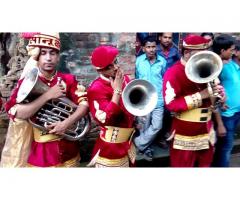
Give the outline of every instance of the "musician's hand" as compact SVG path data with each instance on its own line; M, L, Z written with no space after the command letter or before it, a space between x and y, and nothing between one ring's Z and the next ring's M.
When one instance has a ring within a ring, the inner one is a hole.
M226 95L225 90L223 86L219 84L217 84L213 86L213 91L214 93L212 94L216 94L217 101L219 101L221 105L221 109L224 110L228 109L228 106L226 104Z
M55 85L49 89L46 93L44 93L46 97L48 100L52 99L56 99L67 95L65 95L66 91L65 88L61 84L57 84Z
M27 46L26 49L27 47L28 55L30 56L36 61L38 61L38 57L40 53L40 48L38 47L31 47Z
M50 125L49 125L46 127L50 134L62 135L66 132L68 125L64 122L66 121L62 121L60 122L61 121L53 123Z
M226 101L226 96L224 88L222 85L217 85L216 87L216 91L217 91L219 95L218 96L220 99L220 101L223 105Z
M122 90L122 86L124 78L123 71L119 68L116 73L114 81L113 78L110 77L111 85L114 90L118 90L120 91Z
M210 89L206 88L205 89L199 92L201 96L202 99L206 99L210 97L209 90Z

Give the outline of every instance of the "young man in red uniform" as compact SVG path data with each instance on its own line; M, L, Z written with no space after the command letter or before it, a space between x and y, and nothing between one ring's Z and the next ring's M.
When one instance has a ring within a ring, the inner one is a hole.
M124 75L118 64L117 57L119 52L117 48L110 46L98 46L92 53L92 64L99 74L99 77L93 81L87 91L87 95L89 104L89 108L93 118L99 125L101 129L99 137L96 142L93 152L93 157L88 166L103 167L128 167L134 164L135 160L135 149L132 143L131 139L134 132L133 124L134 120L134 116L125 109L122 100L121 93L130 80L128 76Z
M176 167L192 167L196 166L203 167L208 167L211 165L213 157L213 149L215 141L215 133L213 128L211 103L209 94L207 84L200 84L190 81L185 74L185 65L192 55L199 51L206 50L208 47L209 41L202 37L197 35L188 35L183 42L182 56L181 60L168 69L164 76L163 93L165 104L167 109L175 114L172 124L171 131L172 134L169 139L172 138L170 150L170 156L171 166ZM213 89L217 91L218 89L221 94L224 98L224 94L222 86L216 85ZM221 126L221 121L219 121L218 126ZM219 113L215 114L219 116Z
M19 89L24 79L20 79L9 100L6 104L6 110L10 117L10 122L9 129L4 149L2 155L1 166L6 167L22 167L26 166L39 167L74 167L78 165L80 159L78 142L69 141L61 137L70 126L86 114L88 110L88 104L86 100L86 93L83 86L79 85L78 84L74 76L70 74L64 74L56 71L56 67L59 61L60 41L59 34L48 34L38 33L29 38L28 50L33 52L35 48L35 57L37 66L39 70L39 79L51 88L33 101L28 103L20 103L17 98ZM42 130L31 126L26 120L31 117L50 100L58 98L65 96L78 105L76 111L63 121L54 123L48 126L48 130L47 134L42 134ZM32 134L33 134L33 140L31 144L30 152L24 152L29 155L26 162L22 150L22 148L27 151L27 147L23 138L26 137L29 141ZM19 155L23 157L21 162L21 158L13 158ZM29 72L29 70L25 70L26 76ZM19 137L19 140L15 141L15 137ZM61 81L59 85L59 77ZM16 143L12 143L13 140Z

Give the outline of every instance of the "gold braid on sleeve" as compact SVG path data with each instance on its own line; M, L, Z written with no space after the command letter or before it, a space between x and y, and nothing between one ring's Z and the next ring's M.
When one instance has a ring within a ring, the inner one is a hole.
M85 87L79 84L77 85L77 89L75 93L78 97L78 102L80 106L80 104L83 105L88 105L87 98L87 93Z
M190 109L191 109L200 107L202 104L202 100L201 96L199 92L196 93L191 95L189 95L184 97L185 100L189 110Z

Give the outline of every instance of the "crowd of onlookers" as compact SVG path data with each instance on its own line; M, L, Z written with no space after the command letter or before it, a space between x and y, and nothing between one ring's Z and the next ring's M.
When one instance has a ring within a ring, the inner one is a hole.
M91 160L87 166L102 167L127 167L136 166L136 153L148 161L152 161L154 156L153 145L157 143L160 147L169 149L171 167L228 167L233 146L235 131L240 119L240 43L230 34L219 34L215 35L211 33L193 34L185 34L178 37L173 33L137 33L137 40L141 45L136 52L135 78L145 80L156 89L156 106L146 114L132 113L123 102L128 98L123 95L125 90L131 83L131 79L120 67L118 60L119 50L111 45L101 45L94 49L90 56L92 65L98 76L87 88L77 82L76 77L72 74L66 74L58 71L57 66L60 59L60 48L61 44L59 33L48 34L44 33L33 33L23 34L28 41L27 50L30 57L25 66L24 70L5 107L10 120L4 147L2 152L0 166L9 167L78 167L80 160L79 149L80 141L68 138L72 133L77 134L80 128L73 125L82 118L90 113L92 118L100 127L100 132L93 149ZM33 89L39 82L49 87L37 95L32 97L32 90L25 91L31 85ZM58 114L49 110L56 101L65 105L69 105ZM59 116L63 112L67 117ZM66 109L73 106L75 109ZM193 73L198 79L192 77Z
M169 77L165 77L166 71L169 71L167 76L174 71L169 69L181 63L185 66L184 61L188 60L187 55L190 57L199 51L205 50L214 52L220 57L223 63L222 71L219 76L220 84L224 89L225 106L217 109L217 114L212 114L215 132L214 136L216 139L213 145L213 155L211 159L211 166L220 167L225 167L229 166L230 155L232 150L235 133L240 117L240 101L238 95L240 91L240 42L230 34L213 33L189 34L184 34L183 41L179 41L179 33L137 33L137 42L142 45L137 46L136 57L136 78L148 79L158 90L161 97L159 100L157 108L147 117L138 120L141 122L146 122L146 126L139 130L139 136L135 138L135 143L138 149L138 154L142 154L145 159L149 161L153 160L153 150L152 145L156 143L163 148L170 147L170 156L175 153L172 149L176 142L176 133L173 137L173 127L180 121L173 120L173 115L177 113L170 106L166 105L168 103L164 97L169 90L164 89L164 80L169 83ZM195 98L203 104L205 100ZM180 72L175 74L176 79L180 76ZM205 42L207 46L199 48ZM185 123L186 124L191 132L191 126ZM151 76L147 76L146 73L151 73ZM185 153L188 151L185 148ZM206 41L202 40L203 37ZM179 46L182 48L178 49Z

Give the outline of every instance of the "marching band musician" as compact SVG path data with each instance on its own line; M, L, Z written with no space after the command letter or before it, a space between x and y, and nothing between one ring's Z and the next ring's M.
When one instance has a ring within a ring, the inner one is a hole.
M91 58L92 64L99 74L99 77L93 81L87 91L87 96L89 104L89 108L93 118L100 126L101 129L99 137L95 144L92 155L92 159L88 165L88 166L103 167L126 167L133 166L135 162L135 157L136 155L134 146L131 141L134 130L133 126L134 122L134 116L127 111L123 105L121 94L126 85L130 80L128 76L124 75L118 64L117 56L119 52L117 48L110 46L99 46L92 52L92 56Z
M213 128L211 103L210 99L210 95L206 84L200 84L190 81L185 74L185 67L186 63L190 58L191 56L200 51L208 49L209 45L209 40L197 35L190 34L185 38L183 42L182 57L180 61L176 63L170 68L169 68L164 76L163 93L165 104L167 109L175 114L172 124L171 131L171 135L168 140L171 140L170 153L170 161L172 167L192 167L196 166L203 167L209 167L212 163L215 139L215 133ZM225 94L222 86L215 84L212 91L220 93L223 102L225 98ZM224 128L221 120L219 120L219 113L215 111L218 126Z
M71 125L85 115L88 111L88 104L85 89L83 86L78 84L74 76L70 74L64 74L55 70L60 58L60 38L58 33L51 34L35 33L30 38L27 48L30 54L32 54L31 59L37 64L39 71L39 79L51 88L33 101L28 103L21 103L17 102L17 97L19 89L24 79L24 77L29 71L29 69L25 69L21 79L20 79L9 100L6 104L6 110L10 118L10 123L4 148L2 153L1 164L2 167L75 167L79 165L80 158L79 151L79 144L75 141L69 141L60 136L71 126ZM53 123L47 126L48 131L47 134L43 134L43 131L30 125L26 120L31 117L51 99L56 99L65 96L78 105L77 109L67 118L63 121ZM29 154L26 161L21 156ZM27 151L27 144L31 146L29 153ZM28 141L24 140L23 136L28 137ZM61 83L57 84L60 76ZM33 139L31 139L30 135L33 135ZM16 136L19 139L16 141ZM26 152L20 152L24 150Z

